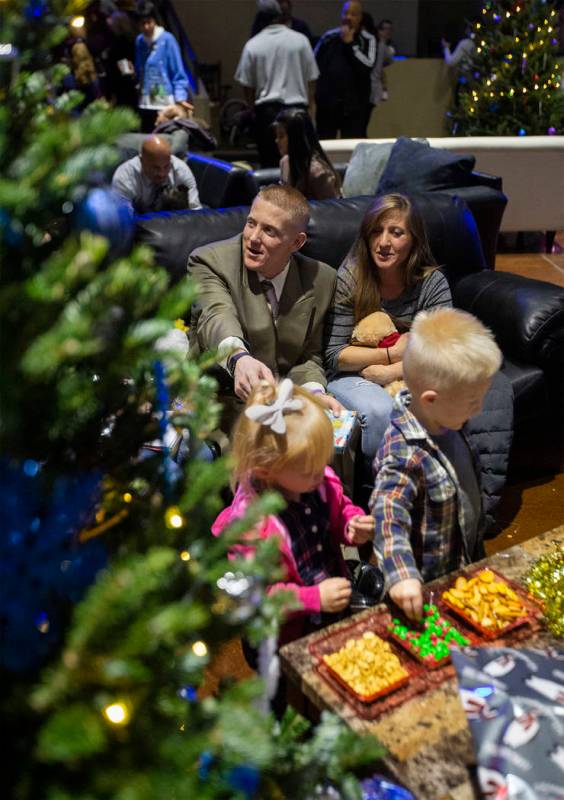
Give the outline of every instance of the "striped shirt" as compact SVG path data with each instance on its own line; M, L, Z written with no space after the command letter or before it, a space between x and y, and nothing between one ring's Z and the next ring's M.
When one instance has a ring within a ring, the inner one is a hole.
M339 353L350 344L353 329L355 324L353 300L356 287L355 266L346 259L338 270L334 304L327 314L325 336L325 366L328 378L331 379L339 370L338 361ZM428 274L426 278L407 289L392 300L382 300L382 309L392 317L396 323L400 322L409 327L413 319L419 311L442 306L452 307L452 298L447 279L441 271L437 269Z
M390 424L374 461L375 486L368 505L376 521L374 547L379 563L384 572L387 589L401 580L418 579L425 582L444 575L470 561L472 544L475 519L464 502L456 469L409 408L411 396L405 388L396 396ZM474 472L478 475L476 456L464 434L459 432L470 451ZM481 514L478 530L483 529L483 515Z

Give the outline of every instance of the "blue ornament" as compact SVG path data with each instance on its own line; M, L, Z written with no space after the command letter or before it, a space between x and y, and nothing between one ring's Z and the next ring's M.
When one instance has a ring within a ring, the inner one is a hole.
M39 668L62 640L69 610L82 596L106 562L105 548L96 540L81 544L76 536L88 519L99 498L100 475L95 473L56 478L53 482L45 481L41 464L30 458L21 464L3 459L0 463L0 616L1 623L0 660L2 667L15 672Z
M209 774L214 758L211 752L207 751L203 751L200 756L198 767L198 774L201 780L205 780L208 778Z
M20 222L11 218L5 209L0 209L0 236L6 243L9 247L19 247L23 242L22 226Z
M31 22L38 19L42 17L44 13L48 10L48 6L45 0L30 0L27 4L24 9L24 15L27 20Z
M188 701L193 703L197 702L198 698L197 690L194 686L190 685L186 685L180 689L179 693L180 697Z
M521 136L525 136L526 134L526 130L524 128L520 128L518 132L518 135Z
M362 781L362 800L415 800L414 796L406 789L378 775L375 775L370 778Z
M239 765L229 770L227 777L228 783L234 790L242 792L248 800L253 797L258 788L260 781L260 773L256 767L249 765Z
M105 237L110 243L110 254L112 258L126 253L132 241L134 232L134 221L132 208L125 199L112 189L104 188L95 188L90 190L84 199L80 204L75 217L75 224L79 231L88 230L94 233Z

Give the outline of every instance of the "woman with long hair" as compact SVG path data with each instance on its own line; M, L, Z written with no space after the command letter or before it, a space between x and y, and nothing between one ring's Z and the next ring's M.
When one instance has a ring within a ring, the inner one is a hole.
M307 111L300 109L285 109L278 114L274 122L275 138L281 156L280 165L282 183L286 183L298 189L309 200L321 200L341 197L341 180L324 152Z
M407 343L409 327L416 314L423 309L453 305L447 279L438 268L430 250L422 218L410 199L400 194L391 194L377 198L364 215L358 236L339 270L334 305L328 316L325 352L327 373L330 378L328 389L343 405L358 412L362 430L362 452L368 460L373 458L390 419L393 400L383 387L402 376L402 359ZM402 335L395 345L383 349L350 345L353 327L368 315L380 309L390 315Z

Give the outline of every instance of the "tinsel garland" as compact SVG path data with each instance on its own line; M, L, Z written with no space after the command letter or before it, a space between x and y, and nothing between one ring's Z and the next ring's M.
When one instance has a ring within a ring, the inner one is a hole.
M542 556L535 561L525 576L526 586L531 595L542 601L543 605L543 612L549 629L553 635L560 638L564 637L564 546L559 544L548 553Z

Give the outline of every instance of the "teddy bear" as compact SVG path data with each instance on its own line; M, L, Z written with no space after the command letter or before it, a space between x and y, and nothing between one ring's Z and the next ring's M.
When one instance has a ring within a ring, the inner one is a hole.
M392 320L388 314L382 311L376 311L361 320L353 329L351 341L351 345L355 346L388 348L393 346L401 336ZM403 380L395 380L383 387L390 395L394 396L405 384Z

